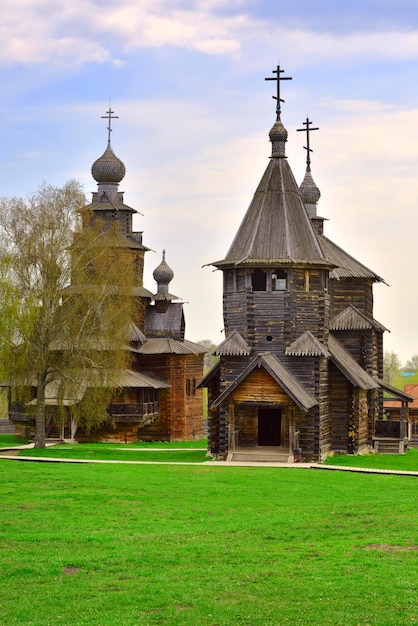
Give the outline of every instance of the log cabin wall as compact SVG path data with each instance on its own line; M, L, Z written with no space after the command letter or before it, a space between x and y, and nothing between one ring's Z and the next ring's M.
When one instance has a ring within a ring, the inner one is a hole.
M371 279L361 278L362 279L350 278L341 278L337 280L334 279L330 280L329 289L331 300L331 317L333 317L345 309L349 304L353 305L368 317L373 317L373 283Z
M325 288L328 283L327 276L328 272L324 270L300 268L286 268L288 283L286 290L272 290L272 271L266 268L266 290L254 291L251 287L251 270L244 271L234 270L225 271L223 305L224 321L226 333L237 330L249 344L259 352L271 351L280 356L284 355L285 348L306 330L310 330L320 341L327 342L329 327L329 312L330 300ZM240 291L232 290L237 286L241 287Z
M332 449L337 452L348 453L349 451L348 441L349 421L352 411L352 386L343 374L331 363L330 366L330 405L332 417Z
M356 388L354 394L354 408L351 423L348 425L353 427L349 432L349 441L351 440L352 453L357 453L367 448L368 442L368 410L367 391L362 389Z
M311 460L315 461L319 459L320 449L319 424L319 407L314 407L306 413L296 408L295 414L296 428L300 433L300 448L301 448L304 460Z
M320 435L319 440L319 457L322 461L332 449L332 417L330 403L329 390L330 384L328 362L325 357L318 358L317 374L318 378L319 404L319 431Z

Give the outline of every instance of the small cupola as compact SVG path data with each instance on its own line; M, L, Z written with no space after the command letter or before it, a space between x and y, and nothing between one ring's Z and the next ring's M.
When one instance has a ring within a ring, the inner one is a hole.
M98 184L98 202L103 201L112 200L116 198L118 191L118 186L126 174L126 169L124 163L117 157L113 151L110 140L111 128L111 120L118 116L112 116L113 111L109 108L105 117L109 119L108 134L108 142L107 147L103 154L93 164L91 170L92 175Z
M154 298L155 304L158 312L166 312L172 300L178 300L177 296L170 294L168 289L170 283L174 277L174 273L165 260L165 250L163 250L162 261L153 272L153 276L157 284L157 292Z

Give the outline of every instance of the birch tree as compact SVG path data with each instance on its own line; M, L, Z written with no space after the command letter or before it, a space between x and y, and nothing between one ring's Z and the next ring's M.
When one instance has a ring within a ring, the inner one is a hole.
M55 385L57 392L57 409L62 408L68 394L82 398L76 405L77 419L88 428L100 423L106 417L106 407L115 386L111 373L129 366L129 352L126 345L126 328L132 314L132 272L123 249L125 245L116 225L105 230L98 220L81 229L80 210L87 204L84 194L78 182L69 181L62 188L44 184L34 193L24 198L0 198L0 360L1 376L18 394L28 389L32 389L32 403L35 407L35 447L45 447L46 393L47 386Z

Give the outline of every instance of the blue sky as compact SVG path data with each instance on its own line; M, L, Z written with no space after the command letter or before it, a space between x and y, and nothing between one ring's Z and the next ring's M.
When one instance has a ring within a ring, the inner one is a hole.
M385 279L390 286L375 286L375 317L392 332L385 334L385 348L397 352L403 362L418 352L416 274L418 239L418 3L414 0L356 0L346 3L327 0L74 0L69 4L53 0L2 0L0 11L0 74L2 89L0 128L1 196L26 195L43 181L60 186L71 177L82 181L87 195L96 188L90 173L91 164L106 148L106 120L101 119L110 104L119 118L113 122L112 143L115 153L125 162L127 173L120 187L125 191L125 201L142 213L136 220L136 229L144 231L144 243L156 252L147 252L145 285L153 291L152 270L159 264L163 247L175 275L170 290L185 299L187 336L192 340L211 339L217 344L223 339L221 274L203 265L224 257L271 155L268 133L275 119L274 85L264 80L279 63L293 79L283 84L282 120L289 133L287 152L296 179L301 182L305 168L304 136L296 132L308 115L320 130L312 135L312 173L322 193L317 212L328 219L325 234Z

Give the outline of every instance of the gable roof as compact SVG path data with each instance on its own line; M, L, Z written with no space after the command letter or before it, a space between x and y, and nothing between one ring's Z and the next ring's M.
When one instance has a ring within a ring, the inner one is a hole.
M326 348L314 337L310 331L305 331L302 335L295 340L291 345L286 348L285 353L288 356L324 356L329 358L330 354Z
M375 381L373 377L368 374L354 359L349 353L337 340L332 334L329 335L328 346L331 360L349 381L354 386L366 390L379 388L379 383Z
M343 330L369 330L374 329L382 332L387 330L384 326L372 318L370 318L365 315L358 309L351 304L347 307L331 320L330 325L330 330L334 331Z
M233 330L231 334L213 351L213 354L218 356L243 355L251 355L251 348L243 338L237 330Z
M302 410L306 412L312 407L317 405L318 401L309 393L303 387L286 367L280 363L276 357L270 353L262 353L255 357L235 380L218 397L212 404L210 408L215 408L224 402L229 396L248 376L256 367L263 367L289 396L294 403Z

